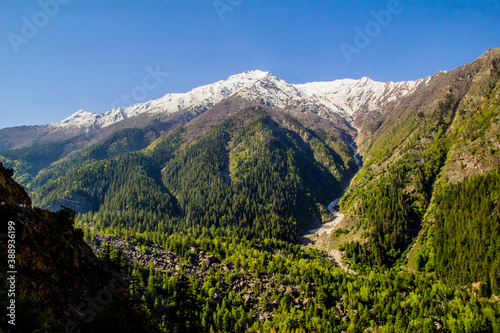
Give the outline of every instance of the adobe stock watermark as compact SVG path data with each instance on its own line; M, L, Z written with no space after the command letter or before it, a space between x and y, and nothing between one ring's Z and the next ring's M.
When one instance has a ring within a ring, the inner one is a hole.
M213 6L218 15L221 22L225 21L225 14L229 12L233 12L236 7L242 4L244 0L216 0L213 2Z
M156 68L154 69L149 66L146 67L147 74L143 77L142 84L136 86L131 89L129 93L125 94L121 94L120 98L114 100L111 105L111 109L115 109L121 105L125 105L129 106L145 101L147 97L149 91L156 89L161 83L164 79L170 75L168 72L164 72L160 69L160 65L156 65Z
M16 231L15 222L9 220L8 225L8 232L7 236L8 240L8 257L7 263L8 267L7 276L8 288L7 292L8 302L7 310L8 324L15 326L16 324L16 276L17 272L16 267Z
M382 28L386 28L391 22L394 15L398 15L404 10L400 0L389 0L387 3L387 9L383 9L377 12L373 11L369 11L374 20L368 22L363 29L357 27L353 28L356 34L353 41L354 45L344 42L339 45L342 52L348 64L351 63L353 54L358 54L370 44L373 39L379 36L382 31Z
M50 19L55 17L59 13L61 5L69 4L70 0L40 0L38 3L41 9L34 14L30 19L24 15L21 19L23 23L20 34L12 32L8 33L7 37L9 40L12 48L15 53L19 53L19 46L27 44L38 35L41 29L49 23Z

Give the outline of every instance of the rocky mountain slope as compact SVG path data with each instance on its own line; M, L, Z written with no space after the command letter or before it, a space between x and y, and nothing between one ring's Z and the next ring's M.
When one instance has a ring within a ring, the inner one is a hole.
M289 84L268 72L256 71L249 71L212 84L196 88L186 94L168 94L161 98L124 108L113 109L102 114L92 114L81 110L59 123L40 126L29 126L4 129L0 130L0 154L3 162L16 168L16 180L30 188L37 188L35 177L44 179L53 176L42 175L54 167L63 165L63 169L69 167L67 161L73 164L81 164L86 158L102 159L145 148L160 136L182 125L192 126L191 121L204 128L209 124L216 125L225 117L235 114L245 108L260 105L285 112L290 115L309 125L312 120L319 122L318 116L328 124L355 135L353 126L362 126L366 119L377 117L400 97L405 96L427 85L433 77L416 81L393 83L375 82L366 77L360 80L347 79L328 82L319 82L297 85ZM218 121L207 115L219 114Z
M289 84L270 73L256 70L242 73L221 81L194 89L185 94L167 94L161 98L127 107L122 107L99 114L91 113L80 110L61 122L47 125L12 128L0 130L0 149L14 149L51 142L69 139L101 130L104 134L115 132L102 130L127 119L142 115L142 118L157 119L159 115L163 118L181 112L201 113L227 98L237 96L249 101L277 108L296 110L302 112L308 111L320 114L324 119L335 113L351 121L358 112L380 111L386 104L412 92L422 85L426 85L431 79L395 83L391 82L385 83L373 81L366 77L359 80L346 79L329 82L319 82L297 85ZM137 123L131 122L125 128L136 127ZM143 119L142 124L151 124Z
M276 331L292 332L302 329L325 332L352 331L427 332L494 332L500 330L498 300L500 289L500 212L497 204L500 197L500 49L491 49L475 61L447 73L440 72L430 78L412 83L379 83L368 80L290 85L268 73L253 72L198 89L194 95L173 95L135 112L133 108L109 120L81 112L58 127L89 132L67 140L2 152L1 160L15 167L31 191L35 205L57 210L66 205L77 211L76 222L83 230L85 239L105 255L109 243L128 260L133 292L168 331L180 327L195 331ZM85 289L89 280L99 286L99 275L82 280L83 258L93 263L81 233L72 229L72 213L65 208L58 213L29 209L30 202L22 189L13 187L12 170L2 170L6 212L29 227L31 240L41 229L61 254L63 272L44 269L59 264L45 241L28 246L37 256L24 257L34 275L41 275L46 297L64 300L64 293L47 285L55 281L67 289L61 276ZM299 236L323 225L323 233L306 237L325 253L299 246ZM342 258L350 267L340 270L329 258ZM70 309L77 300L68 295ZM71 311L63 318L80 315ZM331 201L342 196L337 205Z
M500 49L492 49L473 62L438 76L416 93L400 99L382 115L365 123L356 140L363 156L364 166L354 179L340 204L346 213L342 228L347 228L350 232L335 239L352 241L347 248L348 257L359 263L391 265L409 256L411 268L437 272L445 276L463 281L484 281L498 292L499 284L497 262L491 257L500 245L494 236L498 231L498 217L495 205L499 190L495 184L500 164L498 128L499 117ZM474 273L479 267L491 273ZM464 256L471 251L482 255ZM467 196L472 192L483 193L477 196ZM452 267L462 267L460 271L469 273L460 273Z

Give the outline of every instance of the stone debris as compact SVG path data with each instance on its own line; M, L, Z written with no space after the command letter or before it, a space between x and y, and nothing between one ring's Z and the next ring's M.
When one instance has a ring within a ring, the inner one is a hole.
M241 297L246 304L252 306L256 318L263 321L272 319L272 309L279 308L279 302L270 299L265 309L262 308L261 296L267 291L275 290L284 295L290 295L293 299L292 306L298 310L305 310L307 305L311 303L319 306L314 298L304 298L305 292L297 286L284 285L278 282L275 273L266 273L252 274L242 269L235 269L232 264L222 261L213 255L192 247L189 250L190 255L188 260L178 257L174 253L154 244L146 244L139 246L135 246L132 240L127 242L117 236L102 234L94 235L96 245L91 246L98 257L103 255L104 244L110 244L116 251L120 249L130 265L136 262L147 268L151 262L154 270L173 275L182 270L186 275L195 277L203 286L205 277L219 273L218 279L221 284L221 288L216 290L213 297L215 301L221 301L230 292L234 292ZM340 313L344 314L342 303L336 305ZM308 288L315 288L317 284L308 284Z

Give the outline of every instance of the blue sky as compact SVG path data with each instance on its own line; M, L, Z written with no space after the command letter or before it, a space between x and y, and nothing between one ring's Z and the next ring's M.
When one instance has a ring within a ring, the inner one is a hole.
M440 70L449 70L474 60L489 48L500 47L500 5L499 1L451 1L403 0L377 1L333 0L318 1L266 0L119 0L2 0L0 7L0 128L23 125L43 124L60 121L80 109L92 112L102 113L114 107L156 98L170 92L185 92L195 87L217 81L247 70L256 69L270 71L291 84L368 76L377 81L411 80L426 77ZM151 71L160 71L156 79L149 78L146 94L136 94L135 99L127 101L120 96L132 93L134 87L141 86ZM358 50L346 57L340 46L347 44ZM369 32L368 40L356 39L357 31L365 32ZM381 23L377 22L373 14L382 12L390 16L380 14Z

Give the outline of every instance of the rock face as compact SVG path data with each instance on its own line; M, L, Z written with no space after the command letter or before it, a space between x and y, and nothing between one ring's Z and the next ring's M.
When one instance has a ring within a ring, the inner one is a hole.
M77 213L84 213L90 211L92 208L92 206L85 196L78 195L74 194L72 195L58 200L46 209L54 212L58 211L62 208L65 207L69 208L73 210Z
M16 206L22 206L31 207L31 200L27 194L22 187L17 184L12 178L14 171L13 169L5 169L0 161L0 201L3 207L6 203Z

